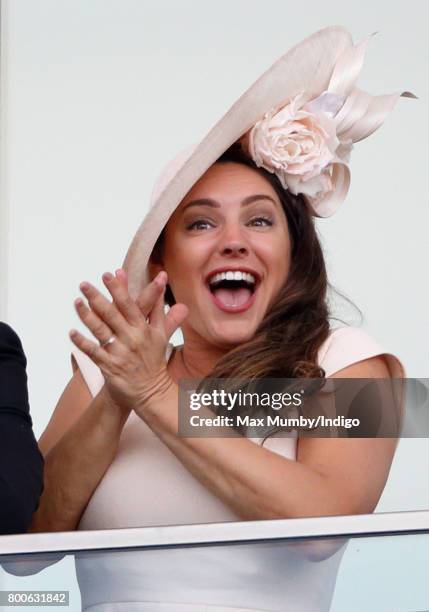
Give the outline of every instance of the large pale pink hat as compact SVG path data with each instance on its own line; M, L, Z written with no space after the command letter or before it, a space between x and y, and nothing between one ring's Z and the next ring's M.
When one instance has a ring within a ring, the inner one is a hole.
M185 150L166 167L154 187L149 211L135 235L125 258L124 267L128 274L130 295L136 298L148 281L147 264L156 241L170 217L190 189L216 160L234 143L240 142L244 151L252 158L256 165L276 174L284 188L295 194L301 193L309 202L315 216L326 217L333 214L346 197L350 183L349 157L354 143L367 137L381 125L400 96L415 97L410 92L400 92L388 95L373 96L357 88L356 82L361 70L369 37L354 46L350 33L344 27L332 26L317 32L295 46L272 65L235 103L198 144Z

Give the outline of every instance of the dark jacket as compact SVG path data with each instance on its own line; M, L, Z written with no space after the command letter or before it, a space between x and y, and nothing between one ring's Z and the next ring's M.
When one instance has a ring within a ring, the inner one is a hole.
M29 409L26 369L26 360L21 343L16 333L5 323L0 322L0 534L22 533L26 531L37 506L43 487L43 460L34 437Z

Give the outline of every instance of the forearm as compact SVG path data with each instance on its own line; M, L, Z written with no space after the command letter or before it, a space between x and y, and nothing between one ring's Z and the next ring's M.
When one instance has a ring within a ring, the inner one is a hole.
M165 396L151 401L141 412L142 417L150 427L196 478L222 500L242 518L248 520L271 519L348 513L350 509L349 499L338 496L336 487L329 477L296 461L291 460L258 445L248 439L239 437L223 437L187 438L178 436L178 406L177 385L172 385Z
M66 531L75 529L88 502L114 457L116 453L121 433L129 413L119 409L106 400L102 390L74 425L48 453L45 458L44 489L38 510L34 516L29 531Z

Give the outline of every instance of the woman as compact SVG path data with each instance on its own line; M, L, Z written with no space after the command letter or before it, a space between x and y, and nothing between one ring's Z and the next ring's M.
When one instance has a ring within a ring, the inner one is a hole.
M341 439L268 437L265 441L241 437L187 438L178 436L178 383L181 378L225 377L248 378L281 377L385 378L402 375L401 365L361 330L347 328L330 331L326 303L326 271L312 216L329 216L344 199L349 183L348 157L353 144L379 127L398 96L376 99L354 88L366 44L353 47L349 34L341 28L327 28L300 43L263 75L197 147L170 166L155 190L153 205L131 245L123 269L102 276L112 302L87 281L80 286L87 302L76 300L77 313L95 340L73 331L75 371L40 442L46 461L45 490L32 530L47 531L177 524L365 513L373 512L385 484L396 445L395 439ZM113 601L123 609L132 591L137 603L126 609L195 610L211 609L318 610L328 607L342 549L322 564L311 563L297 552L293 562L272 549L249 551L244 548L153 552L107 564L103 555L98 566L93 559L78 561L78 575L85 605L105 611ZM133 564L135 579L120 591L127 562ZM168 340L180 326L185 341L175 350ZM225 562L234 570L225 576L219 568ZM180 566L177 582L171 578ZM171 307L164 313L164 299Z

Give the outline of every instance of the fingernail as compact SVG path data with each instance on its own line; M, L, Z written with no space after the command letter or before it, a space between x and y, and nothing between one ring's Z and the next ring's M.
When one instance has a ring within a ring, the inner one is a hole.
M69 333L70 338L76 337L78 335L78 331L75 329L71 329Z
M109 282L114 278L112 274L109 272L107 272L103 274L102 277L104 281Z
M78 307L82 306L84 303L82 299L80 298L76 298L74 302L75 306Z
M82 282L79 286L80 290L85 293L86 291L87 293L90 289L90 287L89 283L85 282Z

